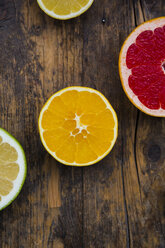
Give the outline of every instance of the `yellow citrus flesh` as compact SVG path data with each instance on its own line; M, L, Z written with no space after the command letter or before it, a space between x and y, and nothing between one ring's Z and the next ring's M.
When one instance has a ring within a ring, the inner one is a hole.
M116 114L109 102L102 94L95 90L83 87L69 87L54 94L48 101L42 109L39 119L39 126L41 139L45 147L51 155L64 164L71 165L89 165L97 162L108 154L112 148L116 140L118 127Z
M94 0L38 0L38 3L42 10L47 14L54 18L61 19L69 19L78 16L84 12L90 7Z
M13 188L13 181L17 178L19 171L19 165L17 164L18 154L14 147L10 146L8 143L4 143L2 142L2 138L0 135L0 202L2 198L2 196L5 196L9 194Z

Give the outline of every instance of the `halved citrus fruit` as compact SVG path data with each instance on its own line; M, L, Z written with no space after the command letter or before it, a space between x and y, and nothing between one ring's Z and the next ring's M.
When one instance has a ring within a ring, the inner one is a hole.
M105 157L111 150L115 143L118 131L118 123L116 113L106 98L98 91L90 88L74 86L66 88L58 92L51 96L42 109L39 118L39 128L41 140L47 151L56 159L60 162L66 165L81 166L85 166L93 164Z
M16 198L20 191L22 187L26 177L27 166L26 165L26 160L25 155L23 149L16 139L9 134L8 132L1 128L0 129L0 210L4 209L7 206Z
M37 0L40 7L45 13L54 18L64 20L70 19L78 16L87 11L92 4L94 0Z
M149 115L161 117L165 117L165 17L160 17L146 22L136 28L128 37L124 43L121 50L119 58L119 71L122 84L125 92L132 103L138 108L142 111Z

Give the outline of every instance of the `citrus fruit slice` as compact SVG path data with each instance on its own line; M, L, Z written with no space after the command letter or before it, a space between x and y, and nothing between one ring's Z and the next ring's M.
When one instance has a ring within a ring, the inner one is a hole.
M23 149L16 139L13 137L6 131L1 128L0 129L0 210L4 209L6 207L16 198L20 191L22 187L26 177L27 166L26 165L26 160L25 155Z
M85 166L93 164L105 157L111 150L115 143L117 137L118 127L118 123L116 113L106 98L98 91L90 88L74 86L66 88L58 92L51 96L42 109L39 118L39 128L41 140L47 151L56 159L60 162L66 165L81 166Z
M37 0L40 7L45 13L54 18L64 20L70 19L78 16L87 11L92 4L94 0Z
M165 17L160 17L146 22L136 28L128 37L124 43L121 50L119 58L119 72L123 88L128 97L133 104L142 111L150 115L154 116L165 117Z

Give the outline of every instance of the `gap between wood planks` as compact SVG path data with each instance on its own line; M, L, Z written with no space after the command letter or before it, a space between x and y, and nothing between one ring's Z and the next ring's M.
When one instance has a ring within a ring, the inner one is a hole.
M133 0L133 10L135 26L136 27L145 21L146 21L146 16L145 18L144 12L143 5L141 0ZM121 171L123 187L124 204L125 210L125 214L127 230L127 248L129 248L131 247L131 243L130 226L129 221L128 208L126 200L126 196L125 183L123 167L123 160L122 162ZM141 186L139 172L137 162L136 145L137 147L137 134L140 112L137 108L136 124L135 128L134 141L134 153L135 163L137 175L138 182L140 194L140 199L142 203L141 194ZM123 140L122 143L123 145Z

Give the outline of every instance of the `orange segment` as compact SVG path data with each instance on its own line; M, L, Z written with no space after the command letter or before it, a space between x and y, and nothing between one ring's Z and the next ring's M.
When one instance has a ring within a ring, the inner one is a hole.
M97 137L92 135L93 134L89 134L88 136L88 140L89 144L94 151L95 151L98 156L100 156L105 153L108 149L111 143L111 141L107 142L109 141L101 142Z
M53 114L61 115L59 116L64 117L66 113L67 111L67 113L70 112L67 106L65 105L60 96L58 96L52 100L49 106L49 111L55 113Z
M75 135L79 133L79 129L77 128L76 128L72 131L72 135Z
M63 116L62 118L61 115L57 115L56 113L52 112L49 111L51 110L46 110L43 115L42 124L42 125L45 130L47 129L51 130L49 129L54 129L59 127L59 126L63 125L65 120Z
M64 160L69 162L67 163L74 163L75 159L76 151L76 145L75 138L72 136L71 135L58 150L57 149L56 156L58 156L58 158Z
M105 157L111 150L115 143L117 137L118 125L116 113L106 98L99 92L93 89L84 87L68 87L54 94L47 102L41 111L39 119L39 127L41 140L47 151L56 159L64 164L81 166L93 164Z
M83 114L80 118L81 122L85 125L91 125L95 122L96 114L90 114L92 113L88 114Z
M84 134L80 133L76 135L75 138L75 142L77 143L81 143L84 139L83 135Z
M90 134L96 137L97 137L98 141L103 143L106 142L113 140L114 134L114 133L113 129L110 129L98 128L94 126L89 126L87 129Z
M85 113L89 114L90 113L97 114L102 111L105 110L106 106L105 102L97 95L93 93L89 92L79 92L79 96L77 108L77 112L80 114Z
M112 114L109 110L110 109L107 109L97 115L95 119L95 122L93 124L94 126L107 129L108 128L113 129L115 126L115 122L114 118Z
M81 132L84 137L86 137L88 134L87 130L83 129Z
M88 142L89 141L84 140L81 141L83 142L79 142L77 146L76 161L76 163L81 164L85 164L90 162L88 161L93 161L97 160L98 156L97 155L92 149L89 145Z
M69 131L71 131L75 129L76 127L76 120L65 120L64 125L63 123L63 128Z
M64 129L60 128L56 128L58 129L44 131L43 133L43 137L46 143L46 144L51 151L54 152L62 145L69 136L68 132Z
M79 96L78 92L75 90L71 90L73 91L65 92L60 96L60 97L64 104L70 107L68 108L74 113L76 112L76 108Z

